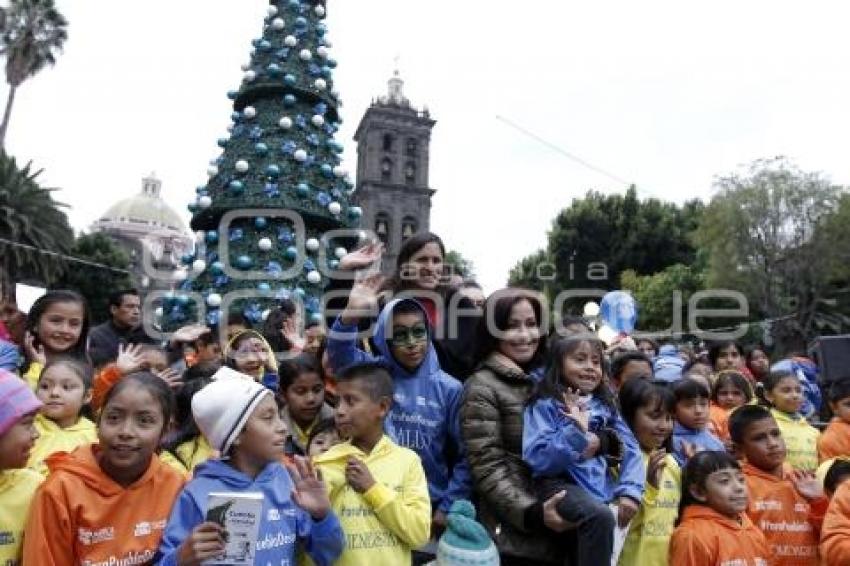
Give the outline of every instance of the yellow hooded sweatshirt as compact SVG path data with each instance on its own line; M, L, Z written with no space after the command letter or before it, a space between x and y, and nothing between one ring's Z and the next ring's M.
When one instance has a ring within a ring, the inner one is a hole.
M161 462L171 467L185 476L191 477L195 467L213 457L217 457L218 452L213 449L201 434L180 444L173 451L163 450L159 455Z
M80 417L76 424L64 429L53 421L39 414L34 421L34 425L40 436L36 441L31 453L27 466L46 477L49 473L45 460L51 455L58 452L71 452L80 446L98 442L97 430L94 423L85 417Z
M619 566L667 566L670 539L675 528L681 494L681 470L675 458L668 454L665 459L665 465L660 476L658 489L646 483L641 507L631 522L628 534L618 562ZM649 454L642 451L644 470L646 470L649 460Z
M337 514L346 538L345 548L334 566L395 566L411 563L411 549L421 548L430 538L431 510L427 483L419 456L411 450L397 445L384 435L368 455L348 442L337 445L314 460L326 484L333 510ZM359 494L347 484L345 476L346 465L350 457L356 457L366 464L376 483L365 494Z
M29 513L30 504L38 487L43 480L42 476L31 470L23 469L0 470L0 565L7 566L16 566L20 564L23 534Z
M818 468L818 457L817 444L820 432L806 421L803 417L789 414L772 408L771 412L778 425L787 448L787 456L786 463L795 469L814 471Z

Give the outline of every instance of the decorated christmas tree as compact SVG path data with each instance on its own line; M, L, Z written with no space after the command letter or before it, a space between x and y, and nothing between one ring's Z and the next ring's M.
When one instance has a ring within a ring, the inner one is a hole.
M231 312L240 312L256 324L279 299L290 298L302 303L307 318L320 319L320 300L330 272L338 266L338 260L356 240L350 229L358 227L361 210L349 201L354 187L341 163L342 144L333 138L340 128L339 95L333 88L333 71L337 62L329 55L324 0L271 0L261 38L255 39L239 90L227 93L234 103L228 137L217 140L224 152L208 167L209 182L197 190L196 200L188 207L193 214L191 225L198 238L195 254L181 258L186 267L178 277L179 289L163 303L163 325L167 330L198 319L204 302L206 323L214 326Z

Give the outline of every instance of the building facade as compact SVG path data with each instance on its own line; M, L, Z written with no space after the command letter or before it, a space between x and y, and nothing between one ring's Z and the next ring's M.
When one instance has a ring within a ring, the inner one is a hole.
M405 96L403 89L404 84L397 70L390 80L388 94L373 101L360 122L354 137L357 143L358 159L355 198L363 210L362 227L375 233L386 246L382 270L388 274L393 271L401 244L414 233L429 231L431 199L436 191L429 186L429 168L431 132L435 124L427 108L416 109Z

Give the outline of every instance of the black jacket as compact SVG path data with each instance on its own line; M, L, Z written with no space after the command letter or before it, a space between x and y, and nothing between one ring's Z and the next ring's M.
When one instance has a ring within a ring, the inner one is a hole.
M148 344L155 343L144 331L142 327L130 329L119 329L111 320L91 329L88 338L88 353L93 367L98 368L117 360L119 344Z

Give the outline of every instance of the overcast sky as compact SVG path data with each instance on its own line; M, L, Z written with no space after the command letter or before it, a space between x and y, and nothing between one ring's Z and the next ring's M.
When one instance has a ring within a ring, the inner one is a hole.
M848 136L850 127L850 45L846 40L850 8L845 2L716 1L712 2L607 2L472 0L328 0L330 36L339 65L335 86L342 93L346 167L355 170L353 132L371 98L384 93L397 54L409 98L417 105L428 105L437 121L432 142L433 230L475 264L481 281L489 291L504 285L510 266L543 245L554 214L591 188L606 192L623 191L624 185L571 161L497 119L500 115L620 179L638 184L640 194L677 201L710 196L713 178L758 158L786 154L804 168L822 171L838 183L850 183ZM71 205L70 218L76 230L86 229L114 200L140 192L142 177L153 170L164 181L164 197L189 220L185 206L205 179L206 163L220 153L215 141L225 133L231 111L225 93L239 84L252 39L260 36L267 0L55 0L70 22L67 46L56 67L45 71L19 89L7 143L10 153L45 170L44 184L60 187L58 199Z

